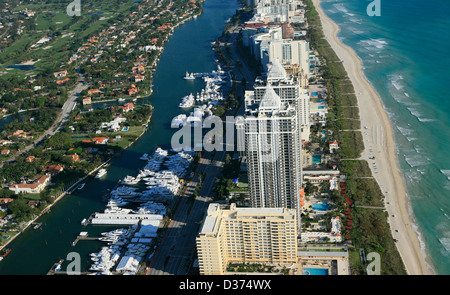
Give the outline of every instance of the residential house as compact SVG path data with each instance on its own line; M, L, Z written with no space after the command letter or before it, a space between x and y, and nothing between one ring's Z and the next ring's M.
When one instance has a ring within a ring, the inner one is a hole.
M334 150L339 149L339 146L337 141L334 141L329 143L329 148L331 154L332 152L333 154Z
M130 96L133 95L137 94L139 91L139 90L134 84L129 87L127 87L123 88L123 92L124 92Z
M90 97L83 98L83 102L82 100L83 105L88 105L92 104L92 99L91 97Z
M121 107L123 111L123 113L128 113L129 111L133 111L134 109L134 104L130 102L131 103L125 103L124 106Z
M87 91L89 95L92 95L101 93L102 92L98 89L91 89Z
M77 153L70 155L67 156L71 158L73 162L79 162L81 161L78 154Z
M96 137L92 139L95 144L99 144L103 145L108 143L109 138L107 137Z
M64 169L62 165L58 164L57 165L53 165L49 166L46 170L47 174L51 175L52 176L57 174L63 171L63 169Z
M28 156L26 159L27 162L31 163L37 158L34 156Z
M64 78L66 79L58 80L57 79L57 84L60 85L62 85L71 80L68 78Z
M30 194L39 193L46 187L50 180L50 176L48 175L40 175L31 183L22 183L14 184L9 187L9 189L13 191L17 194L22 193L26 193Z
M138 74L134 76L134 82L141 82L145 80L145 76L141 75L142 74Z
M55 78L62 79L60 78L65 78L67 76L68 72L65 70L66 71L62 71L56 72L53 74Z

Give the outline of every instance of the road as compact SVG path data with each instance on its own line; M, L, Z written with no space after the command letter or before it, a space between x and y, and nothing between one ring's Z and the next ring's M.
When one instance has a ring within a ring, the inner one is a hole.
M217 151L213 154L209 152L205 152L193 177L191 182L187 185L187 189L185 195L181 197L178 206L163 238L158 248L152 257L147 270L147 275L183 275L188 274L190 268L195 258L196 244L195 240L205 214L209 205L212 200L212 193L216 179L221 175L224 163L225 151ZM244 59L240 56L237 50L236 42L238 35L237 33L230 33L230 47L232 50L230 60L234 61L241 60L242 66L238 69L234 68L235 76L236 94L242 94L242 103L245 88L240 82L244 77L249 82L254 81L255 77L250 67L246 64ZM197 185L202 185L196 200L191 197ZM238 115L243 115L244 111L244 106L243 102L235 114ZM198 177L201 172L205 177L201 184ZM227 115L234 115L235 110L228 110ZM236 32L237 27L229 29Z
M60 132L64 124L69 118L71 112L76 105L78 96L81 91L90 87L90 84L84 84L84 78L80 75L77 86L71 91L67 100L62 107L61 111L58 117L50 128L46 131L38 138L34 140L34 142L24 148L6 161L0 164L0 169L6 163L10 163L14 161L19 156L27 152L39 144L43 140L48 136L52 136L58 132Z

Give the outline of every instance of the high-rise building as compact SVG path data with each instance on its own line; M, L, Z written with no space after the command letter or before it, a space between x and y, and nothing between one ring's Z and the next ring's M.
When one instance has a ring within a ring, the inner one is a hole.
M279 207L297 209L297 213L300 214L300 192L302 180L301 141L301 131L299 123L298 113L296 105L280 99L269 82L265 88L264 94L260 100L257 109L246 108L247 114L244 119L245 148L248 170L249 192L251 207L260 208L274 208ZM300 223L299 215L296 222ZM271 74L276 74L274 69ZM301 228L299 223L298 228Z
M310 122L310 99L308 91L305 84L304 77L300 73L295 75L287 75L287 74L282 64L276 59L271 65L267 74L266 81L260 80L256 81L254 85L254 91L253 96L246 96L246 103L247 111L251 113L256 113L260 102L266 90L266 86L270 84L274 91L280 98L283 103L287 103L295 106L298 114L299 125L301 129L301 138L304 142L309 140ZM301 141L299 144L301 147Z
M222 275L226 273L227 266L230 262L241 263L245 262L252 263L264 263L291 264L297 262L297 215L294 209L280 208L238 208L232 203L229 208L222 208L219 204L211 203L196 240L200 274L205 275Z
M269 62L274 62L277 58L280 62L280 63L289 65L292 64L298 64L300 67L304 75L309 78L310 73L309 50L309 42L305 40L280 39L278 40L272 40L270 43L268 52L269 54Z

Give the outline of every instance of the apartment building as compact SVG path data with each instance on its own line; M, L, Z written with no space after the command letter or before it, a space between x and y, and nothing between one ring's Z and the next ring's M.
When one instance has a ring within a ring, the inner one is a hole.
M205 275L222 275L226 273L227 266L229 262L241 263L290 264L297 262L297 214L295 210L284 208L239 208L234 204L222 207L218 204L212 203L209 207L199 233L196 239L200 274Z
M302 183L301 140L301 132L297 110L295 105L280 99L269 82L265 87L265 93L253 109L255 103L246 106L246 115L243 121L243 126L237 126L238 130L243 128L245 140L245 153L248 170L249 193L251 207L258 208L275 208L280 207L294 209L300 212L299 196ZM297 222L300 223L301 218L297 215ZM252 95L246 98L251 99Z

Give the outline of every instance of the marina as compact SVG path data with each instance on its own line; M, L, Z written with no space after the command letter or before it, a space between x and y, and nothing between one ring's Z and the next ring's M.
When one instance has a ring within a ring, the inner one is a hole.
M186 73L185 79L189 80L196 79L202 79L205 84L205 86L201 91L196 93L196 95L190 94L183 97L179 105L180 108L190 108L194 106L198 103L200 104L203 109L207 108L210 110L213 106L217 105L223 101L224 99L222 92L222 88L225 86L231 86L232 82L231 77L229 72L226 72L221 69L220 65L217 65L217 69L209 73ZM202 105L202 103L207 103Z
M144 154L139 159L148 161L135 177L128 175L123 178L114 189L110 191L105 210L101 212L95 212L80 222L84 226L92 225L111 226L129 226L128 229L119 228L108 232L101 233L101 237L90 237L87 231L81 232L71 246L76 246L79 240L95 240L107 243L108 247L103 247L101 251L96 253L89 253L93 263L89 269L93 274L102 274L107 275L115 273L133 274L137 271L138 267L144 256L150 249L150 245L158 230L162 224L164 217L167 213L167 205L173 198L179 194L182 186L182 181L193 159L193 154L182 151L178 152L171 150L164 150L158 146L151 156ZM131 206L136 208L127 208Z
M83 274L96 275L109 275L114 274L133 275L138 271L140 263L146 254L153 249L152 240L157 236L156 232L159 227L159 221L151 222L146 222L140 219L139 222L132 225L128 228L120 228L110 231L101 233L101 237L89 237L87 232L81 232L72 245L73 247L77 245L78 241L85 240L97 240L106 243L107 246L103 246L99 252L95 252L88 254L93 264L89 267L89 271ZM64 274L60 271L61 267L61 261L54 265L48 274Z

